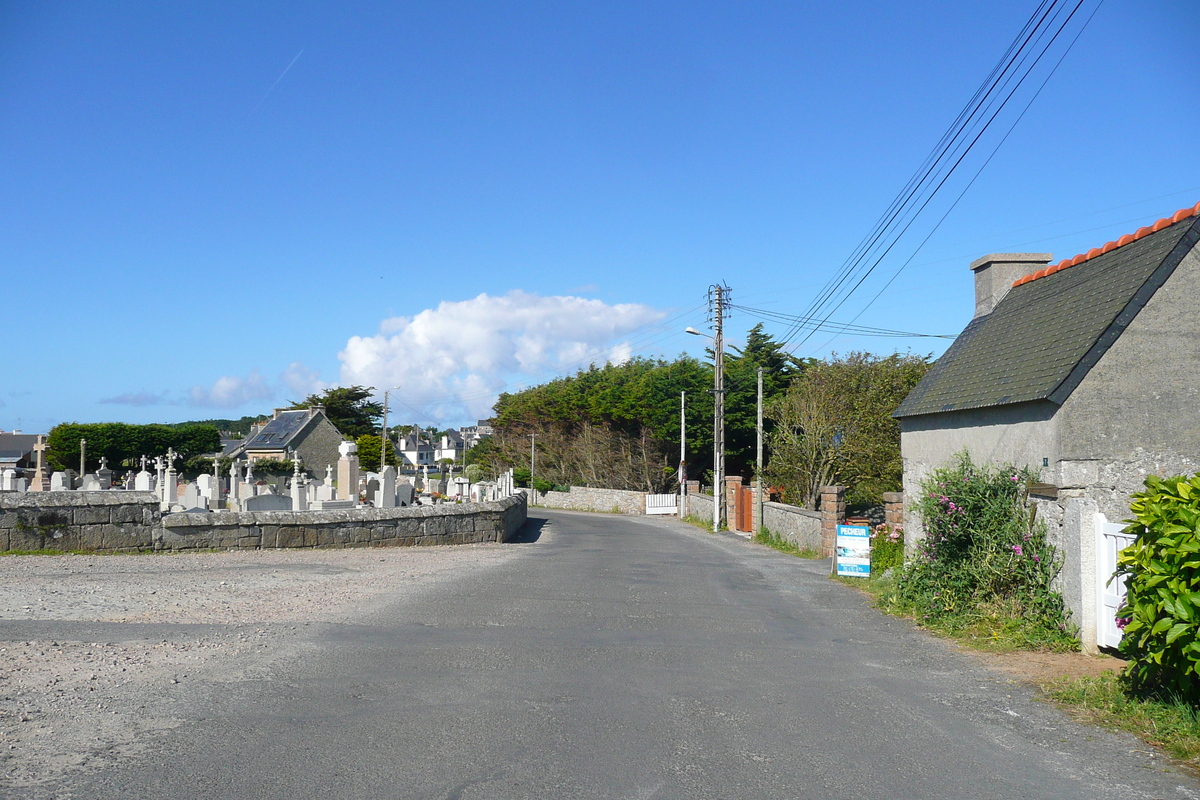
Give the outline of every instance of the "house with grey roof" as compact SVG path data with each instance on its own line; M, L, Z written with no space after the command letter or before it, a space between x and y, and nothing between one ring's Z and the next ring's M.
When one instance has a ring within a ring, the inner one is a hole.
M992 254L974 261L976 306L974 318L894 413L900 422L905 494L914 497L923 478L965 449L976 463L1011 463L1039 470L1041 483L1032 489L1039 513L1065 560L1059 584L1086 646L1095 644L1097 619L1096 512L1115 523L1130 517L1129 496L1142 488L1145 476L1193 473L1200 469L1200 208L1199 204L1114 241L1050 267L1050 254ZM905 535L911 546L920 535L920 522L909 509Z
M311 472L318 472L328 465L336 465L340 457L338 446L346 439L327 417L323 406L319 405L297 410L275 409L273 417L260 427L252 428L250 435L228 454L234 458L243 458L253 461L265 459L280 460L291 459L293 452Z
M13 469L17 475L21 475L25 469L34 469L35 463L34 446L37 442L37 435L24 434L16 431L9 433L0 431L0 470Z

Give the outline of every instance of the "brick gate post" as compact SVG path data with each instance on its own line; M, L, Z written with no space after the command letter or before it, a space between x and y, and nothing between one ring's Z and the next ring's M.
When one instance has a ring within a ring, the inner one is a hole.
M820 501L821 523L821 548L823 557L829 557L834 555L836 544L837 526L844 523L845 515L845 503L844 499L845 487L837 486L827 486L821 488Z

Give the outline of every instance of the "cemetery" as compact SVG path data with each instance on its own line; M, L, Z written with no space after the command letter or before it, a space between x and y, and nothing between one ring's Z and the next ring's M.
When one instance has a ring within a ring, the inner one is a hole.
M337 464L326 464L323 479L308 477L299 458L293 454L294 473L281 490L277 484L255 477L253 461L234 460L225 475L215 459L212 473L183 481L176 467L178 456L171 448L163 456L141 458L141 470L116 476L103 458L97 471L79 476L69 469L46 474L44 435L33 446L35 461L31 477L18 477L14 468L0 470L0 551L53 550L111 552L205 549L458 544L509 540L526 520L526 497L514 491L511 473L496 481L470 482L467 478L431 479L427 476L399 477L390 465L377 472L360 473L356 444L345 440L338 446Z

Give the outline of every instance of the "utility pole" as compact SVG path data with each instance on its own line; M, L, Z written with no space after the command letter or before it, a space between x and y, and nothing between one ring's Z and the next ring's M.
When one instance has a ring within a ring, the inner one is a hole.
M686 516L687 475L686 446L686 391L681 391L680 416L680 437L681 441L679 471L680 500L679 505L679 517L682 521Z
M535 466L536 452L535 447L536 437L536 433L530 433L531 445L531 463L529 487L530 491L530 505L533 505L536 498L536 489L534 488Z
M763 369L760 365L757 370L757 458L755 480L755 490L756 516L759 529L764 528L763 509L763 492L762 483L763 461ZM755 530L752 535L756 535L759 531Z
M723 285L713 285L714 355L714 481L713 493L714 499L713 532L719 531L722 518L722 501L724 490L725 445L724 440L724 391L723 320L725 312L726 290Z

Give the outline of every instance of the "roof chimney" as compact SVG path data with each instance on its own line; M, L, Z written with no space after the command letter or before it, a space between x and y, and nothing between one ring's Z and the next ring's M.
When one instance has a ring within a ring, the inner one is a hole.
M1014 281L1047 266L1052 258L1052 253L1004 253L986 255L970 263L970 269L975 272L975 293L976 303L974 319L991 313L991 312L1011 288Z

